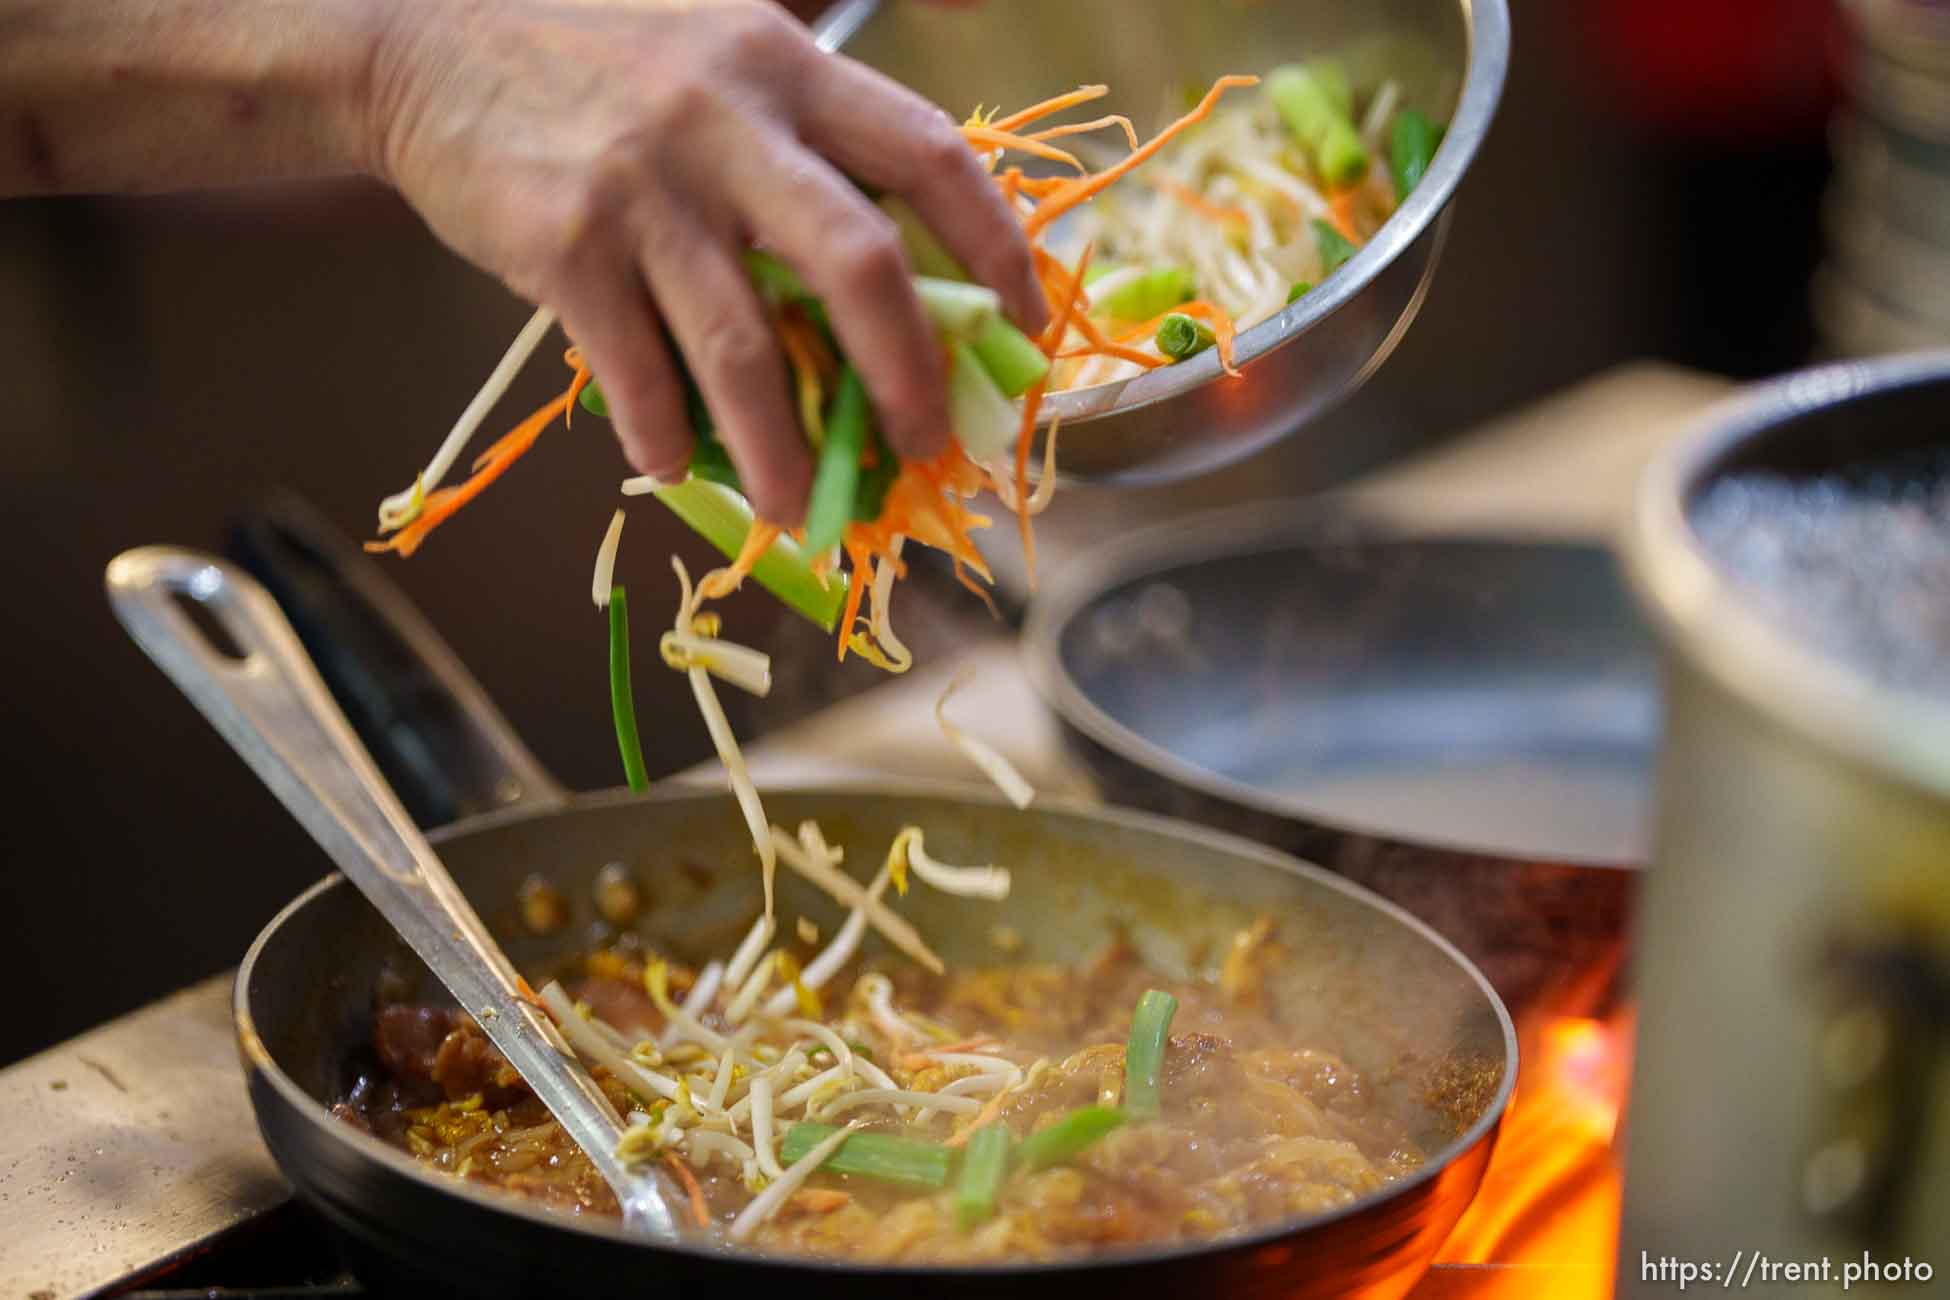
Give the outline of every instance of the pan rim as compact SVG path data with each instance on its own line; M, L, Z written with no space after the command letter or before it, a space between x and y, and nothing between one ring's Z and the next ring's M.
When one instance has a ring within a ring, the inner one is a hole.
M1377 507L1324 498L1279 499L1216 508L1153 525L1077 556L1029 607L1022 636L1024 663L1040 697L1061 719L1113 754L1198 793L1254 811L1335 834L1397 845L1422 853L1623 872L1640 872L1644 862L1585 852L1518 854L1473 844L1408 838L1385 827L1327 815L1310 805L1189 761L1143 736L1109 714L1081 686L1062 659L1063 636L1083 610L1105 593L1134 581L1220 559L1339 542L1367 546L1412 543L1469 543L1581 551L1610 557L1625 584L1623 558L1602 536L1572 536L1546 528L1494 530L1465 526L1419 527ZM1293 509L1299 501L1313 507L1296 517Z
M234 1023L249 1070L260 1076L309 1129L435 1194L458 1197L482 1212L513 1214L538 1226L587 1235L607 1243L719 1262L729 1258L760 1269L815 1270L843 1276L980 1279L1011 1275L1090 1272L1251 1250L1403 1200L1439 1178L1483 1142L1492 1139L1506 1113L1519 1073L1519 1042L1509 1010L1481 970L1445 937L1404 908L1333 872L1242 836L1146 811L1061 797L1038 798L1038 810L1085 822L1110 822L1223 853L1308 880L1382 913L1434 948L1465 976L1494 1014L1501 1033L1504 1059L1497 1090L1476 1120L1407 1179L1324 1214L1285 1219L1239 1236L1051 1260L986 1267L877 1264L738 1249L686 1240L675 1244L649 1243L614 1224L550 1210L519 1196L440 1175L379 1139L337 1119L280 1067L257 1030L249 999L256 965L292 918L335 889L352 887L343 875L333 871L289 901L255 937L238 968L231 999ZM435 846L509 825L613 806L733 799L727 791L665 782L640 795L623 788L571 795L565 803L521 805L489 812L428 833ZM899 780L867 787L788 783L766 791L778 796L895 799L948 799L1007 812L1017 811L998 794L953 783Z

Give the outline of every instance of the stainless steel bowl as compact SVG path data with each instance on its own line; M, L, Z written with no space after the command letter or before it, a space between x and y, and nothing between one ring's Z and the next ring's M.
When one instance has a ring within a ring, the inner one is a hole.
M1396 79L1406 103L1450 123L1442 146L1424 180L1376 237L1324 284L1284 312L1242 333L1236 352L1245 377L1227 381L1213 352L1136 378L1057 395L1044 406L1043 420L1062 419L1064 475L1103 482L1138 483L1168 480L1215 469L1296 431L1354 391L1387 357L1413 320L1430 282L1447 228L1449 202L1490 126L1510 56L1506 0L1379 0L1336 4L1233 0L1140 3L1136 0L989 0L965 6L844 1L821 19L820 37L914 88L960 116L980 104L1027 104L1078 84L1101 82L1112 87L1104 108L1150 123L1173 87L1236 72L1260 72L1298 58L1331 53L1346 60L1358 85Z

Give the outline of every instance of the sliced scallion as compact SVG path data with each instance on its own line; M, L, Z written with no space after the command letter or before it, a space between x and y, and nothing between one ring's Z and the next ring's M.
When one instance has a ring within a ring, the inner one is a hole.
M984 463L1013 448L1020 423L1018 411L991 377L972 348L962 343L950 344L949 403L950 427L970 458Z
M806 547L814 554L823 553L839 543L845 528L855 517L861 474L861 457L867 441L871 415L863 381L856 370L849 365L842 370L826 419L826 440L819 454L806 515Z
M1069 1162L1124 1123L1126 1116L1119 1109L1094 1105L1080 1108L1026 1138L1018 1149L1018 1160L1026 1169L1037 1170Z
M1000 316L989 322L970 345L990 377L1006 397L1017 398L1049 374L1050 362L1035 342Z
M955 1193L955 1208L958 1224L965 1232L992 1217L996 1210L997 1197L1007 1173L1012 1137L1007 1127L999 1123L990 1123L973 1134L966 1145Z
M1209 325L1192 317L1178 313L1171 313L1162 320L1155 334L1155 343L1161 353L1175 361L1182 361L1213 346L1215 342L1215 335Z
M1153 989L1142 994L1134 1012L1125 1054L1124 1107L1135 1118L1154 1118L1160 1111L1162 1067L1170 1023L1177 1009L1177 1000L1169 993Z
M881 1133L854 1133L820 1166L820 1172L859 1176L910 1187L939 1188L947 1185L956 1153L942 1144ZM791 1165L840 1129L831 1125L800 1122L787 1131L781 1145L780 1160Z
M629 627L625 588L619 585L612 587L608 605L609 633L609 669L612 710L621 759L629 789L639 793L647 789L648 780L638 732L631 680Z
M844 583L833 579L822 585L811 569L807 551L783 535L759 559L752 572L752 579L793 609L830 633L835 627L846 595ZM742 548L755 518L748 503L736 491L696 476L681 484L654 488L656 498L727 557L735 557Z

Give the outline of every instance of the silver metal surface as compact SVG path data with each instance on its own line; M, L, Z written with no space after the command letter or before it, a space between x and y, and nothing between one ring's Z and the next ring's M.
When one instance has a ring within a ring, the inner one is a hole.
M1820 368L1762 385L1714 410L1693 438L1647 472L1629 545L1631 576L1667 647L1667 707L1653 861L1641 907L1635 978L1640 1002L1618 1276L1621 1294L1661 1294L1670 1288L1641 1276L1641 1255L1723 1259L1735 1247L1776 1259L1928 1260L1942 1277L1943 1224L1950 1221L1950 1129L1943 1126L1950 1041L1950 701L1888 688L1790 631L1716 561L1691 523L1694 504L1709 484L1740 470L1805 478L1945 445L1943 414L1950 406L1950 352ZM1871 573L1878 556L1852 557Z
M1125 483L1169 480L1216 468L1300 429L1362 384L1386 358L1414 319L1440 254L1450 200L1487 132L1507 73L1510 27L1505 0L1368 0L1364 3L1198 3L1122 0L988 0L976 5L884 4L855 0L829 14L820 28L852 55L904 82L960 117L979 104L1026 105L1081 83L1107 83L1112 93L1093 110L1125 112L1140 123L1153 122L1174 88L1230 73L1263 72L1290 60L1332 53L1345 59L1362 87L1394 78L1404 89L1404 102L1449 123L1446 136L1425 178L1381 231L1332 277L1277 316L1242 333L1236 346L1243 379L1224 378L1214 352L1125 381L1053 395L1043 406L1042 420L1062 419L1062 473L1080 479Z
M634 1174L614 1155L622 1122L547 1018L520 995L516 971L389 788L319 678L275 602L252 580L213 557L170 548L144 548L119 555L108 567L106 581L111 604L128 631L222 734L482 1028L618 1193L628 1224L647 1235L674 1241L678 1234L659 1173ZM216 620L242 657L216 645L177 602L192 600Z
M231 977L226 972L0 1071L0 1217L0 1297L46 1296L63 1300L151 1273L288 1200L289 1192L257 1136L237 1059L235 1028L230 1012Z

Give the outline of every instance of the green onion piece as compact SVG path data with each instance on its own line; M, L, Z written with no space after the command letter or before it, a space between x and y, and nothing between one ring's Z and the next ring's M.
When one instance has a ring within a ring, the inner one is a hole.
M919 274L948 280L969 281L971 277L909 205L899 198L890 196L880 199L880 206L894 222L907 252L910 266Z
M1399 112L1392 123L1390 145L1390 167L1395 189L1397 203L1405 201L1426 172L1441 142L1443 130L1423 114L1411 109Z
M1050 363L1036 343L1006 320L998 315L969 343L991 379L1007 398L1019 397L1049 374Z
M952 339L969 342L978 337L1000 313L1000 299L991 289L956 281L926 276L915 276L912 282L917 296L930 321L938 331Z
M699 436L695 443L690 468L691 474L700 479L742 492L741 480L724 446L713 437Z
M607 419L609 415L606 399L597 383L592 379L582 389L578 398L579 405L595 417Z
M1295 282L1290 289L1286 301L1289 306L1312 290L1314 286L1310 281L1301 280Z
M1187 268L1163 265L1126 279L1101 299L1093 300L1093 308L1106 312L1114 319L1133 322L1148 321L1195 297L1196 293L1193 275Z
M789 537L780 536L758 561L751 577L788 606L829 632L834 631L846 595L844 583L831 579L823 586L811 570L806 551ZM727 557L735 557L741 550L754 518L748 503L735 491L696 476L679 485L655 489L656 498Z
M846 366L842 371L826 417L826 441L820 449L806 516L805 546L813 554L822 554L839 543L846 525L854 519L861 475L861 461L871 419L865 385L854 367Z
M1092 1105L1076 1110L1025 1139L1018 1149L1019 1162L1027 1169L1037 1170L1070 1161L1125 1122L1125 1115L1119 1109Z
M1093 262L1086 270L1084 277L1084 284L1087 288L1113 271L1122 269L1118 264L1109 262Z
M1007 1126L992 1122L974 1133L967 1143L954 1196L955 1211L960 1228L966 1232L995 1214L997 1197L1007 1173L1012 1138Z
M638 732L631 680L629 627L625 589L620 584L612 587L608 606L609 622L609 668L611 704L621 759L629 789L639 793L647 789L648 780Z
M1175 361L1182 361L1215 345L1215 335L1211 328L1203 322L1179 313L1172 313L1164 318L1155 334L1155 342L1160 352Z
M962 343L950 344L950 367L948 389L950 428L968 455L979 462L989 461L1013 448L1019 431L1020 419L1018 411L993 380L973 349Z
M815 301L814 295L798 274L778 258L758 250L748 250L744 256L745 265L754 283L767 299L775 303L798 303Z
M820 1166L821 1172L860 1176L894 1184L920 1188L939 1188L947 1186L956 1152L941 1144L880 1133L855 1132ZM839 1131L835 1126L803 1122L788 1129L781 1143L780 1162L788 1166L803 1158L819 1143Z
M1153 989L1142 994L1134 1012L1126 1049L1123 1106L1135 1118L1150 1118L1159 1114L1161 1074L1170 1023L1177 1009L1177 1000L1169 993Z
M1348 261L1356 253L1356 248L1329 223L1316 218L1312 223L1323 265L1323 275L1330 275Z
M1318 175L1332 188L1343 188L1359 182L1366 173L1368 157L1351 117L1352 97L1345 75L1337 67L1323 61L1305 65L1288 65L1277 69L1264 80L1265 90L1296 139L1306 149Z

